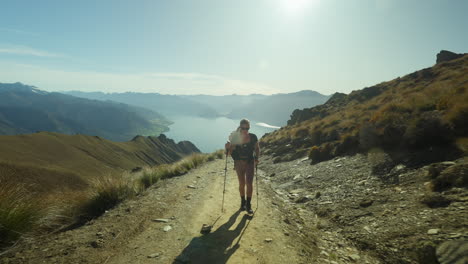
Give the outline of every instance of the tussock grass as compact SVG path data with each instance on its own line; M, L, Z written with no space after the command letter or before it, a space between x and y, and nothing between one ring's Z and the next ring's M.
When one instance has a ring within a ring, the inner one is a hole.
M327 147L331 142L334 147L329 157L360 151L366 151L375 147L382 148L388 151L400 151L411 153L435 146L451 146L455 144L466 153L466 144L464 138L468 137L468 78L465 70L468 63L468 55L456 60L428 68L388 82L384 82L368 88L350 93L337 105L330 103L299 111L297 117L299 121L275 131L262 138L261 143L265 146L278 150L280 146L297 142L296 149L309 148L309 155L318 161L323 159L328 151ZM343 140L346 135L357 135L356 140ZM347 146L342 145L347 142Z
M143 174L139 181L143 188L147 188L156 183L162 179L169 178L186 174L190 170L195 168L208 161L212 161L216 159L220 159L223 158L224 154L223 150L219 150L210 154L193 154L175 163L169 164L165 164L154 167L150 169L146 169Z
M0 178L0 246L5 245L19 238L23 234L31 230L36 227L36 224L43 214L43 210L40 204L35 198L33 193L29 192L27 186L10 182Z
M138 192L134 184L130 179L109 174L99 178L96 178L92 184L91 193L89 199L79 206L79 217L81 221L91 219L102 215L105 211L114 207L121 202L128 198L134 197Z
M87 221L97 217L127 199L131 199L160 180L182 175L208 161L224 158L223 149L210 154L192 154L175 163L159 165L151 168L145 168L140 177L135 177L131 174L107 174L94 178L87 183L83 189L54 190L47 193L32 190L38 190L37 186L28 185L5 179L13 178L7 170L0 170L0 208L0 247L8 246L24 234L33 231L47 232L59 229L67 229L82 225Z

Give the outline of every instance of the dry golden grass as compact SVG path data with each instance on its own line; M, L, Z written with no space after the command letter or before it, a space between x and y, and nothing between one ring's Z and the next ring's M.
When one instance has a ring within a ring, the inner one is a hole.
M468 56L466 55L460 59L436 65L431 68L425 69L391 81L381 83L375 86L385 87L379 95L362 100L360 91L352 93L357 100L348 100L343 107L327 108L325 117L321 118L316 117L291 126L287 126L264 137L261 141L271 145L279 145L286 140L301 137L305 134L311 135L319 131L323 134L338 132L341 139L346 134L357 135L364 124L370 124L374 126L378 137L384 139L390 132L410 127L424 122L420 117L426 113L434 113L434 118L439 118L441 124L447 124L459 138L468 136ZM432 138L428 137L424 139L430 146ZM417 141L407 137L408 142ZM312 155L316 155L318 150L314 149ZM391 138L388 142L395 141ZM382 142L376 142L382 146ZM434 144L438 142L435 138ZM322 144L328 143L325 140Z
M193 154L179 161L172 164L166 164L157 166L152 168L148 168L144 171L142 176L139 181L142 188L147 188L162 179L169 178L182 175L206 162L207 161L211 161L217 158L220 159L224 157L223 150L219 150L215 152L210 154Z
M17 184L11 181L7 181L3 179L0 179L0 246L6 245L8 243L17 239L23 234L35 228L39 219L40 219L43 214L43 209L41 203L35 198L35 194L28 190L28 186L24 186L23 184Z
M13 181L19 184L23 184L29 186L29 190L32 191L41 193L43 192L48 193L60 190L77 190L86 188L88 184L83 178L76 174L63 169L50 169L38 167L33 165L17 164L10 162L0 162L0 179L9 180Z
M47 181L47 174L50 170L31 167L17 166L13 164L4 165L0 171L0 247L8 245L26 233L33 231L44 232L82 224L90 219L95 218L125 200L133 197L161 179L182 175L208 161L224 158L223 149L210 154L192 154L172 164L165 164L145 169L140 177L136 177L128 173L109 173L95 177L88 178L84 184L81 179L70 182L67 188L52 188L47 191L46 186L53 187L62 181L51 180L44 184L33 182L29 185L16 181L17 177L30 173L36 173L32 180L38 175ZM60 175L51 174L51 177L59 177Z
M67 135L49 132L41 132L33 134L9 136L0 136L0 161L17 165L31 166L36 168L38 167L79 175L85 178L90 177L94 177L110 173L120 173L126 170L130 170L138 166L152 166L172 162L172 159L167 159L172 155L163 155L169 151L176 151L171 149L169 145L163 143L156 138L138 137L134 140L126 142L114 142L94 136L78 135ZM175 152L174 155L180 158L185 154Z

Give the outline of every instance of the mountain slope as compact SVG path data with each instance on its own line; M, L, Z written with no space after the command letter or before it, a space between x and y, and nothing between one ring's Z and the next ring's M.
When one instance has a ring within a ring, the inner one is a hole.
M112 93L92 92L71 91L63 93L79 97L97 100L109 100L122 103L141 106L161 113L167 116L175 116L182 115L206 117L214 117L218 116L217 112L211 107L184 98L176 95L164 95L156 93L135 93L131 92L123 93Z
M113 140L126 141L138 134L149 135L157 135L168 130L167 125L171 123L158 113L138 107L129 106L122 103L94 101L57 93L50 93L39 90L32 86L24 85L20 83L0 84L0 134L15 134L30 133L38 131L47 131L71 134L76 133L101 136Z
M289 160L309 154L313 162L320 162L340 155L363 151L376 147L382 148L397 155L396 159L405 159L409 162L428 162L458 157L462 151L466 151L468 132L468 54L451 60L441 61L436 65L388 82L384 82L349 94L335 94L324 104L311 108L294 111L287 126L264 137L261 141L267 152L277 157L276 161Z
M300 109L313 106L324 103L329 97L313 91L300 91L300 92L284 94L275 94L261 99L253 100L243 106L236 107L227 115L232 118L237 118L248 117L254 120L260 120L276 126L284 126L290 117L290 113L294 110L299 108Z
M117 173L130 170L136 167L150 166L177 161L187 154L200 151L190 142L184 141L177 143L163 135L156 137L146 137L138 136L127 142L113 142L99 137L82 135L68 135L46 132L32 134L9 136L0 136L0 180L14 180L15 182L34 183L36 188L69 188L77 188L84 184L83 180L88 178L99 177L106 174Z

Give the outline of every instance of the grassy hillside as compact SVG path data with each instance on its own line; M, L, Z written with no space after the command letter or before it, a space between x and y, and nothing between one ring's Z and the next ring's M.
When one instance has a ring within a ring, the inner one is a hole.
M16 172L7 177L14 177L16 181L28 183L36 183L40 186L44 184L48 187L53 187L46 182L55 182L59 185L68 178L74 181L79 181L78 176L84 179L111 173L117 173L137 167L150 166L173 162L193 152L199 152L195 146L188 142L179 142L178 144L162 135L158 137L135 137L132 141L124 142L114 142L97 137L82 135L66 135L48 132L42 132L33 134L12 136L0 136L0 167L4 170L12 170Z
M0 134L9 135L31 133L38 131L45 131L72 134L77 133L91 135L97 135L111 140L126 141L137 135L158 135L168 130L169 121L159 114L151 110L109 101L105 102L85 99L57 93L50 93L39 90L34 87L18 83L8 84L0 83Z
M307 155L316 163L334 157L378 147L394 154L394 158L409 162L424 163L458 156L467 151L468 139L468 54L457 59L441 62L433 66L391 81L381 83L349 94L335 94L324 104L311 108L294 111L286 127L265 136L261 141L267 152L277 157L275 161L289 160Z
M94 136L76 135L67 135L49 132L43 132L32 134L0 137L0 247L18 238L23 232L55 229L64 225L79 224L98 216L124 199L131 197L148 187L159 179L180 175L206 159L215 157L198 154L199 150L190 142L184 141L177 143L163 135L156 137L146 137L138 136L127 142L114 142ZM130 170L145 172L143 177L129 173ZM190 155L195 155L182 161L180 160ZM174 162L178 165L166 165Z

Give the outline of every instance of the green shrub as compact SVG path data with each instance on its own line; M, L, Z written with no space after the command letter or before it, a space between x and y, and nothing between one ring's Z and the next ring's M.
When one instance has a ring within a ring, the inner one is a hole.
M420 202L427 205L428 207L433 208L443 207L447 207L452 201L441 194L437 193L428 193L430 194L425 194L420 200Z
M402 140L403 136L404 135L406 130L406 126L403 124L393 124L387 126L383 128L383 133L380 138L380 141L383 147L388 148L394 148L401 145Z
M309 158L313 164L331 159L332 157L333 159L334 154L333 152L334 148L332 143L325 143L327 144L323 144L320 146L314 146L310 149L309 154Z
M468 188L468 164L458 164L448 168L444 170L432 180L433 190L440 192L449 189L453 187L461 187Z
M360 128L359 133L359 144L361 148L361 149L366 150L379 146L379 142L378 135L376 127L372 124L370 123L366 123Z
M453 132L448 124L442 121L442 120L437 112L426 112L411 122L405 132L404 137L405 142L408 146L417 148L422 147L433 145L439 145L448 143L454 139Z
M447 115L447 119L453 127L455 131L456 134L460 136L467 136L468 134L468 105L464 104L466 105L459 104L459 105L454 106Z
M301 128L299 129L294 132L294 137L299 138L303 138L309 135L309 130L306 128Z
M317 146L321 144L322 142L322 134L321 130L314 130L310 136L310 143L313 145L317 145Z
M343 137L343 138L337 145L335 150L335 154L338 155L350 154L355 153L358 151L359 143L357 136L349 135L347 135Z

